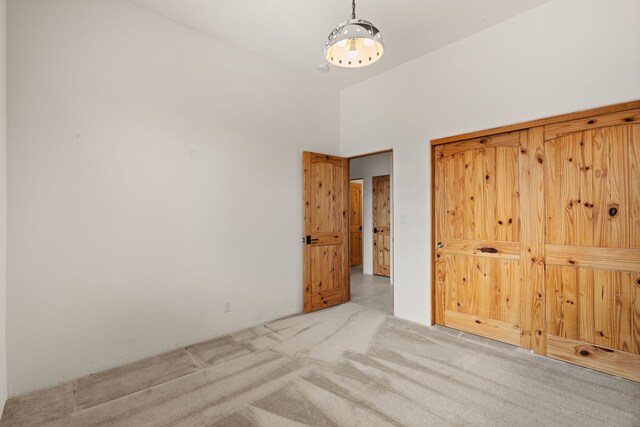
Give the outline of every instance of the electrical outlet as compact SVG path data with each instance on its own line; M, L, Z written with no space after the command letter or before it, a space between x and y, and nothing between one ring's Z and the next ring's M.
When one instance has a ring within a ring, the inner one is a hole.
M225 304L225 308L224 312L227 313L231 312L231 301L226 301Z

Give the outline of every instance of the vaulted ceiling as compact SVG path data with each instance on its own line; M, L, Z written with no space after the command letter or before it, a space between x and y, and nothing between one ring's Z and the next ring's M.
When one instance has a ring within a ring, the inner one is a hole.
M380 29L386 44L385 54L377 64L361 69L342 69L331 67L329 72L320 72L317 67L324 62L323 50L325 40L334 26L350 17L352 3L348 0L129 0L147 9L238 48L261 56L270 61L328 83L339 89L345 88L482 30L549 1L543 0L357 0L356 16L371 21Z

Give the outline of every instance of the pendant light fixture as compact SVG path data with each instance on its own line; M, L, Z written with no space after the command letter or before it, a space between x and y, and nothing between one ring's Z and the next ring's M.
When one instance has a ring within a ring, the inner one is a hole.
M384 50L384 45L382 37L379 31L371 22L361 19L356 19L355 8L355 0L352 0L352 14L350 19L345 22L340 24L331 32L325 45L325 58L331 64L339 67L348 68L361 68L372 64L377 61L382 57Z

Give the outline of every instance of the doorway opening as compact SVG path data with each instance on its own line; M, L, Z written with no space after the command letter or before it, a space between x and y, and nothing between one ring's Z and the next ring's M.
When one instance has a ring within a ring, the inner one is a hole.
M393 193L392 189L393 175L392 167L394 154L390 150L349 158L349 165L349 213L349 253L351 302L382 311L393 316Z

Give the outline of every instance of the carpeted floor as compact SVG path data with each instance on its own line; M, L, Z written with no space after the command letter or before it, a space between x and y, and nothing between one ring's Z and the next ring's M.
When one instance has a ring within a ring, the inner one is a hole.
M110 426L302 426L354 426L403 425L413 426L480 425L582 426L589 425L640 426L640 384L531 354L521 349L444 328L427 328L403 321L354 303L350 303L326 310L276 321L130 365L80 379L65 385L12 399L7 404L1 425Z

